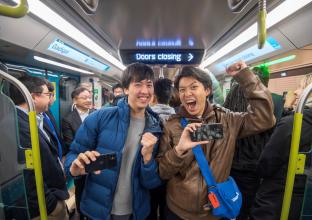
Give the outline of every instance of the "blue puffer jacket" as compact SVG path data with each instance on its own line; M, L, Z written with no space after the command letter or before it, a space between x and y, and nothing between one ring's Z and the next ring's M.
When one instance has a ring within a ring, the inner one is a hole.
M102 154L115 152L117 155L117 167L111 169L103 170L100 175L92 174L88 174L81 202L81 211L87 216L94 220L108 220L110 216L115 191L117 184L121 163L122 154L126 139L130 120L130 108L126 99L119 101L118 106L110 108L104 108L89 115L76 133L75 139L71 145L65 164L66 173L70 176L69 169L71 164L77 157L79 153L89 150L95 150ZM133 219L138 220L146 219L150 211L149 200L149 190L160 185L161 181L158 174L158 165L154 158L148 164L144 165L140 146L138 149L136 159L133 165L132 172ZM159 138L161 134L161 130L159 117L150 108L146 108L146 119L144 132L150 132ZM153 153L155 155L158 149L158 144L156 144Z

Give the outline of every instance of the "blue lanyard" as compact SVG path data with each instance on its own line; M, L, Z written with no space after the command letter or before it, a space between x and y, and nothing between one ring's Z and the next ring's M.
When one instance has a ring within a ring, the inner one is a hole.
M191 149L196 159L202 174L202 175L204 178L207 185L208 186L216 186L216 183L212 173L209 166L208 162L205 157L202 149L200 145L198 145ZM185 128L188 123L188 121L184 118L182 118L180 122L182 127Z
M55 129L49 117L46 113L43 113L44 120L48 125L52 131L54 137L56 138L58 146L58 156L61 161L62 157L62 147L58 137Z

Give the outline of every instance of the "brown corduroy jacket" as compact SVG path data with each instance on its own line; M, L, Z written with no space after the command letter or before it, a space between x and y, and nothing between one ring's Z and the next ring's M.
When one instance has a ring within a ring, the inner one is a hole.
M175 152L175 147L178 143L183 130L180 121L182 117L186 118L189 122L196 122L211 123L218 122L223 124L223 129L224 135L223 139L216 140L202 146L203 151L208 161L213 174L217 182L222 182L226 180L229 175L235 148L235 142L238 137L243 137L259 133L274 126L275 120L273 113L273 104L270 92L250 70L246 67L234 77L244 89L244 93L247 98L249 103L248 112L240 113L235 113L221 107L211 105L207 101L204 113L201 119L195 118L188 114L188 113L182 105L179 113L171 117L165 125L164 132L160 142L159 152L157 157L159 164L159 172L162 179L167 180L167 194L166 198L169 209L182 218L187 220L216 219L209 211L205 211L203 207L207 202L207 187L205 181L200 172L199 167L191 150L180 156Z

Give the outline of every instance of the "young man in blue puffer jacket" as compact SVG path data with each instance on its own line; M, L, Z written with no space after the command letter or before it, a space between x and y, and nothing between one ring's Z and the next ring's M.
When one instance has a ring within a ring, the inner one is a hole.
M129 65L123 73L122 82L126 97L119 101L116 107L108 108L104 108L93 113L87 117L77 132L66 159L65 166L67 174L78 178L82 175L87 175L84 191L82 197L80 208L85 215L94 220L142 220L146 218L150 212L149 201L149 190L160 185L161 181L158 174L158 165L154 157L157 152L158 146L158 140L162 132L161 130L159 117L148 106L154 92L153 81L154 83L154 74L152 69L148 65L136 63ZM116 153L117 157L117 166L113 168L86 174L85 169L85 165L95 160L98 155L108 153Z

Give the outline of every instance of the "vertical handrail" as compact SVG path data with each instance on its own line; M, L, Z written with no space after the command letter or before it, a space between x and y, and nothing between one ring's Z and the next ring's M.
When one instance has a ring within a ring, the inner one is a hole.
M38 135L38 129L36 119L36 113L34 104L31 95L26 87L18 80L12 76L0 70L0 77L6 80L12 84L17 87L24 97L28 106L29 110L29 118L30 130L32 150L34 167L36 186L37 193L38 197L38 201L40 213L40 220L47 220L47 215L45 198L42 172L41 161L39 142Z
M286 182L283 202L281 216L280 220L286 220L288 219L291 202L292 195L295 177L296 173L298 154L301 134L302 121L303 115L302 113L304 105L308 98L310 93L312 90L312 82L303 92L303 93L299 100L296 110L295 109L294 122L292 134L291 146L289 159L287 176L286 178Z

